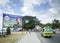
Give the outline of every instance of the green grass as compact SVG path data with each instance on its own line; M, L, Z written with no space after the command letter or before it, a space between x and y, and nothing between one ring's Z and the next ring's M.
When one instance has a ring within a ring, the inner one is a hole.
M24 33L18 32L12 32L11 35L9 35L5 37L0 37L0 43L15 43L18 39L23 37Z

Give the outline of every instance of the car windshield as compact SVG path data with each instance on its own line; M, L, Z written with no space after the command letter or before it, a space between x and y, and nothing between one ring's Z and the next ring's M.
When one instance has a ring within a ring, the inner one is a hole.
M53 31L52 28L47 28L43 30L46 32L52 32Z

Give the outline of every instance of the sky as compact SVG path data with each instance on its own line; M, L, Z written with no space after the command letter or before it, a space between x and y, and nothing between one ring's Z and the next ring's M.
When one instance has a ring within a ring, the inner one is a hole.
M37 17L40 22L41 20L41 23L49 23L47 22L51 23L53 19L57 19L60 20L60 0L0 0L0 22L2 18L1 17L3 13L11 14L15 15L28 16L36 16Z

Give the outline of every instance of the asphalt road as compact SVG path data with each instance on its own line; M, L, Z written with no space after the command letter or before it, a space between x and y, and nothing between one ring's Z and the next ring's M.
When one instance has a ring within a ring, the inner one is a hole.
M40 32L36 32L37 36L41 42L42 43L60 43L60 32L58 32L55 34L54 35L52 38L46 38L42 37Z

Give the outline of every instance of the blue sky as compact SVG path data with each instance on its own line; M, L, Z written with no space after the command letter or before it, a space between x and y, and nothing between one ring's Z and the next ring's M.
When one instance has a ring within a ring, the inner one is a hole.
M59 19L60 21L60 7L59 3L60 5L60 0L0 0L0 16L1 18L1 14L5 13L10 14L16 15L27 16L25 15L32 16L36 16L42 23L46 23L50 22L51 23L53 19Z
M35 11L39 11L40 12L41 10L45 10L44 11L49 9L50 8L52 7L50 6L48 0L46 3L42 3L39 5L34 5L33 7Z

